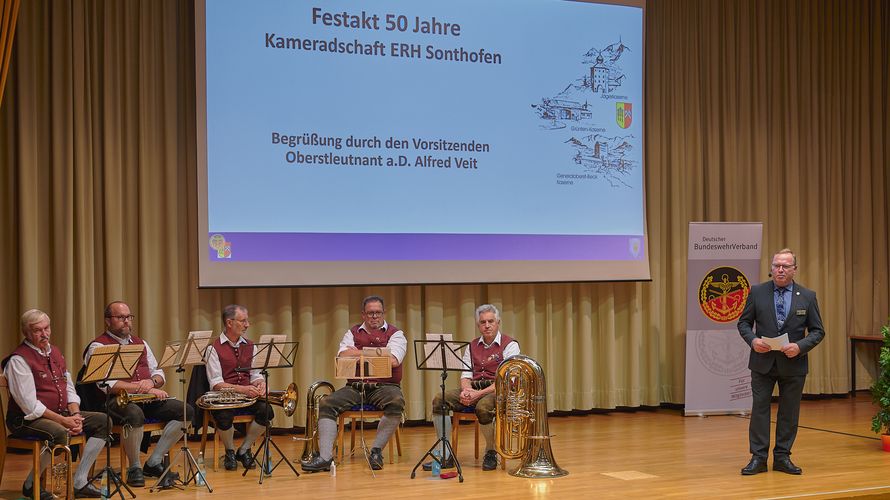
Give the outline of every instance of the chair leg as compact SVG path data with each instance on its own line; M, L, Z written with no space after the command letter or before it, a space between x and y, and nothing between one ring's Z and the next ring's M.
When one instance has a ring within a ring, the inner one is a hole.
M352 454L355 449L356 431L356 419L352 418L350 423L351 429L351 438L350 453Z
M204 455L206 460L206 447L208 430L209 422L209 412L205 411L204 413L203 420L202 432L200 449L200 453ZM214 461L214 471L216 471L215 459Z
M35 440L32 452L34 476L32 490L34 500L39 500L40 498L42 476L41 475L40 464L41 446L41 442Z
M475 457L478 461L479 457L480 425L478 419L474 421L474 427L475 449Z
M219 430L214 419L214 431L213 448L213 452L214 472L218 472L219 453L218 453L220 437L219 436Z
M337 463L339 464L343 462L344 435L345 419L341 415L338 419L338 449L337 456L338 456Z
M121 471L121 477L123 482L126 482L127 478L128 463L124 445L123 432L119 443L119 451Z
M459 427L460 421L456 413L453 413L451 417L452 424L451 437L451 446L453 454L457 455L458 444L459 436ZM433 418L437 418L435 415Z
M396 430L395 436L398 453L398 454L401 458L402 455L402 450L400 436L400 425Z

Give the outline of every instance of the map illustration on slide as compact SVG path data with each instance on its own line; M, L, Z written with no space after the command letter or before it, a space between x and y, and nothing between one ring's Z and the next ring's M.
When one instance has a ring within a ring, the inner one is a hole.
M635 136L631 134L610 136L605 133L611 128L628 129L632 123L632 103L627 101L627 96L617 95L627 80L627 76L621 65L622 55L632 50L619 39L618 41L601 48L594 47L583 54L581 61L586 69L585 73L576 78L558 93L550 97L542 97L540 102L531 105L540 119L539 128L545 131L560 131L569 128L573 132L595 132L587 135L572 135L563 142L573 149L572 160L594 179L603 179L613 188L630 186L621 179L640 164L633 153Z

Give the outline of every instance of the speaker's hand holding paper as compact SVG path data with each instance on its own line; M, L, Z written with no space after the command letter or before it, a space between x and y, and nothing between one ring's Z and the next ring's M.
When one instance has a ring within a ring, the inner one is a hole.
M761 339L769 345L771 350L782 350L782 347L788 344L789 342L788 334L786 333L781 336L772 338L770 337L762 337Z

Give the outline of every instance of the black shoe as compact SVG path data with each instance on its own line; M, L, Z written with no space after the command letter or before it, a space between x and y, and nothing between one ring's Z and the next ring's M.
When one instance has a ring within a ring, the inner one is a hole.
M75 498L101 498L101 492L94 486L88 482L81 488L74 491Z
M753 457L750 461L741 471L741 475L753 475L764 472L768 471L766 460L758 457Z
M225 470L233 471L237 469L237 462L235 452L234 450L225 450L224 462L223 460Z
M441 469L447 469L455 467L454 460L453 456L450 456L442 462ZM431 471L432 467L433 461L430 461L423 464L422 467L424 471Z
M245 469L256 469L256 464L250 448L243 453L235 454L234 458L242 464Z
M783 472L788 474L797 475L802 474L802 469L794 464L787 456L783 458L774 458L773 470Z
M494 450L488 450L485 454L483 460L482 466L482 470L485 471L496 470L498 463L498 453Z
M309 462L301 463L301 469L306 472L316 472L329 471L334 458L327 460L322 459L321 456L314 456Z
M370 465L373 470L381 470L383 467L383 461L382 452L380 448L371 448L370 456L369 459Z
M143 467L143 475L149 477L161 477L161 476L166 468L161 462L156 465L151 465L145 464ZM169 476L173 473L169 473L168 476Z
M138 466L132 466L127 469L127 477L126 481L128 485L136 487L141 487L145 486L144 474L142 468Z
M55 497L49 492L41 489L40 494L40 500L54 500ZM33 488L27 488L23 486L22 493L27 498L33 498Z

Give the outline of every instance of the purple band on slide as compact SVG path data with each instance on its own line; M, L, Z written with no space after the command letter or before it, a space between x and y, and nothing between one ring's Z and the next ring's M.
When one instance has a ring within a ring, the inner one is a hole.
M512 235L490 234L362 234L322 233L234 233L209 233L208 248L210 261L392 261L396 260L417 261L441 261L570 260L588 261L593 260L640 260L644 258L642 235Z

